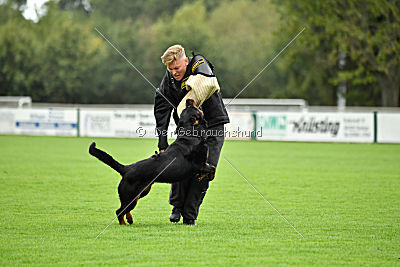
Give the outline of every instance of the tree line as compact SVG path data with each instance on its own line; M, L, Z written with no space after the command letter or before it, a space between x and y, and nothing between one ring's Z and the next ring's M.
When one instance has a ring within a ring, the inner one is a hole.
M233 97L248 85L239 97L280 98L304 98L312 105L336 105L339 84L345 84L347 89L343 94L348 105L377 106L399 106L400 40L400 1L366 0L348 1L332 0L324 1L230 0L220 1L214 0L194 1L182 0L162 1L150 0L146 1L64 0L47 2L47 13L35 23L23 18L21 11L27 1L22 0L14 1L9 0L0 5L0 95L18 95L31 96L34 102L84 103L117 103L121 104L152 103L155 91L102 37L99 32L105 36L122 53L157 87L165 71L160 58L165 49L172 44L179 43L185 47L188 55L193 51L204 55L213 63L224 97ZM304 27L306 29L271 64L267 65ZM266 66L265 70L249 85L250 81Z

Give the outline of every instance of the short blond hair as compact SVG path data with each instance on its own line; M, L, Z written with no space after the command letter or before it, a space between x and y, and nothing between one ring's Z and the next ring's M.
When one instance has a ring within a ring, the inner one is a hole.
M168 48L161 57L162 63L168 67L170 63L171 63L176 60L186 57L184 48L181 45L177 44Z

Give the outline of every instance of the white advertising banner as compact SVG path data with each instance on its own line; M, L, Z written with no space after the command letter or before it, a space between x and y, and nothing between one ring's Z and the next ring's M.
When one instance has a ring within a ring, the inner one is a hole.
M242 140L246 140L251 139L252 135L254 135L254 120L253 116L251 112L229 112L230 123L226 124L225 125L225 138L227 139L236 140L234 139Z
M260 140L304 141L317 142L374 142L374 113L342 113L329 112L325 113L307 112L258 112L254 114L250 112L229 112L230 123L225 125L225 139L238 139L247 140L253 137ZM103 109L91 109L87 108L79 110L79 130L81 136L102 137L128 137L157 138L153 110ZM41 108L35 109L0 108L0 134L10 134L78 136L78 109ZM377 113L377 143L400 143L400 113ZM175 131L176 127L171 115L171 121L168 131L168 138L176 138Z
M374 122L373 113L310 113L306 112L302 113L286 112L258 112L256 115L256 139L261 140L303 141L320 142L374 142Z
M73 109L65 110L67 109L19 109L5 108L0 110L0 134L17 134L32 135L73 136L77 136L77 110Z
M400 143L400 113L378 113L377 116L377 142L380 143Z
M155 130L156 126L153 111L151 110L130 110L126 109L112 110L98 109L100 110L90 109L82 109L80 112L80 136L103 137L129 137L152 138L158 137ZM176 128L171 115L171 122L168 130L169 138L175 138L176 136L174 132Z

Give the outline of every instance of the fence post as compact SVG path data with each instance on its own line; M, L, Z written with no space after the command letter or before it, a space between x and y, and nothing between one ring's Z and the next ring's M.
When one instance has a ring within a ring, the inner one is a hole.
M374 111L374 143L377 143L377 111Z
M257 126L257 116L255 112L253 112L252 115L254 123L254 126L253 131L251 135L251 140L256 140Z
M77 137L80 137L80 108L77 108Z

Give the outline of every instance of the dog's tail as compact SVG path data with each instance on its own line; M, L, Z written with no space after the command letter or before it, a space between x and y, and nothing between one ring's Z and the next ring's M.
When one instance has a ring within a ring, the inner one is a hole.
M125 174L126 170L125 166L116 161L114 158L105 152L97 148L96 147L96 143L94 142L93 141L89 148L89 153L93 156L97 158L103 162L108 165L119 173L123 176Z

